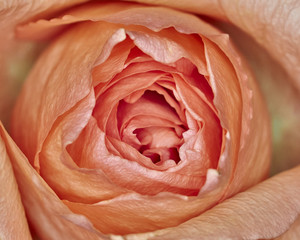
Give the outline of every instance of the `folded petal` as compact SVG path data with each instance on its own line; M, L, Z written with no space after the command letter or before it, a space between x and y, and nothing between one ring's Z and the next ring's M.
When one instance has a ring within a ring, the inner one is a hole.
M160 5L176 8L182 10L187 10L194 13L206 15L229 21L249 34L273 56L288 72L293 84L300 91L300 82L298 77L300 73L299 61L300 61L299 53L300 49L299 45L300 33L298 26L300 19L299 11L300 5L299 1L296 0L283 3L279 0L273 1L260 1L254 0L243 2L236 0L215 1L208 0L196 1L188 0L183 2L170 0L159 1ZM151 4L156 4L159 2L152 0L133 0L136 2Z
M104 46L107 41L115 32L116 28L110 24L102 23L91 24L85 23L89 25L82 26L67 32L51 44L43 53L32 70L24 86L24 89L20 95L14 110L14 114L12 122L12 136L18 145L33 164L39 169L39 165L37 155L55 120L61 115L68 110L89 93L92 86L92 69ZM101 31L101 34L94 34L97 29ZM28 129L31 129L31 134L28 134ZM22 121L18 121L21 117Z
M4 239L31 239L31 237L26 218L25 213L21 200L17 183L15 179L13 169L11 165L10 158L6 148L7 148L5 140L0 133L0 203L0 237ZM2 123L0 123L0 127L3 128Z
M260 181L268 176L269 166L270 162L265 160L270 158L271 150L264 147L266 143L270 144L270 130L268 126L268 114L256 82L243 59L239 55L234 47L229 42L228 36L223 35L221 36L211 36L210 42L204 38L203 39L207 53L208 68L210 69L210 77L215 95L214 103L216 107L220 112L220 121L228 131L226 134L226 140L232 143L228 153L232 156L226 158L224 153L224 158L220 160L220 171L224 166L224 173L229 171L225 169L229 167L234 173L227 194L229 196L236 192L243 190L255 184L260 175ZM256 169L254 174L247 174L248 169ZM227 79L227 85L222 83L224 79ZM225 159L234 161L230 163ZM236 117L241 115L241 118Z
M55 121L55 128L52 129L47 137L40 154L40 174L61 199L66 199L78 202L91 203L97 202L105 199L109 199L127 191L112 183L103 172L91 169L80 168L80 162L80 161L84 162L84 157L81 152L84 147L81 143L72 153L81 160L75 161L79 166L76 165L66 150L67 145L72 142L87 124L92 113L95 100L93 90L89 95L76 104L70 111L70 113L65 114ZM89 136L89 145L94 145L93 136Z
M164 229L159 231L137 235L128 235L125 239L157 239L161 240L166 239L198 239L200 235L202 239L269 239L274 238L284 233L294 222L300 214L300 202L298 198L300 194L300 166L291 170L279 174L274 177L267 180L244 192L238 194L232 198L227 200L202 214L174 228ZM296 221L295 228L298 228Z
M4 156L6 161L9 159L11 161L21 195L22 201L24 205L28 220L34 231L40 239L49 239L53 240L62 239L96 239L94 240L108 239L106 237L94 229L90 222L84 217L79 215L73 214L61 201L53 191L32 167L26 158L13 141L1 124L0 129L0 134L2 141L1 148L1 153L5 153L5 146L7 155L0 155ZM15 213L15 217L20 216L21 219L18 218L18 223L12 219L9 225L4 224L10 229L5 229L4 234L7 234L7 231L14 230L14 226L20 228L16 234L23 234L22 235L21 239L26 238L30 239L27 226L24 227L24 214L21 209L19 199L16 195L17 193L16 190L10 189L11 193L15 195L11 200L15 200L17 205L11 206L12 202L6 205L8 209L11 208L10 214ZM9 187L13 187L13 185L4 185L5 189L9 190ZM14 196L6 192L5 195L13 197ZM7 171L8 177L12 176ZM9 171L9 165L3 165L7 167ZM13 238L14 238L18 235L14 235Z
M18 94L21 85L36 59L42 48L40 44L18 41L18 39L14 38L15 26L22 22L27 21L27 19L32 19L36 14L46 16L56 11L58 11L79 3L87 1L88 0L68 0L62 1L58 0L50 1L45 0L39 1L29 1L3 0L0 5L0 30L4 33L0 40L0 86L1 84L0 93L0 120L3 121L4 125L8 126L13 105Z

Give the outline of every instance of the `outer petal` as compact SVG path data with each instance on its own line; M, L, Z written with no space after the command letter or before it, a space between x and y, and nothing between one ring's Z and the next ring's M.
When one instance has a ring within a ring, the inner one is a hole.
M204 213L198 217L192 219L176 227L162 230L146 234L134 235L128 235L125 240L144 239L157 239L161 240L174 239L230 239L270 239L278 236L286 231L292 223L296 220L300 213L300 202L297 198L300 194L300 167L298 167L280 174L244 192L238 194L234 197L229 199Z
M244 32L234 27L230 23L224 24L223 22L218 24L223 30L224 32L228 32L231 37L248 61L255 74L266 101L272 122L273 147L271 171L272 174L295 167L299 164L299 156L300 126L300 97L299 92L293 85L288 83L289 76L282 66L269 55L265 49L264 49Z
M299 45L300 37L299 25L300 17L300 1L294 0L283 2L279 0L271 1L266 1L252 0L248 1L230 0L221 1L215 0L206 0L196 1L188 0L184 1L162 0L133 0L136 2L151 4L155 4L168 6L183 10L187 10L194 13L207 15L231 21L234 24L251 35L256 41L267 49L271 55L277 59L288 72L296 87L300 90L300 82L298 77L300 73L299 60L300 62L300 49Z
M40 163L41 167L40 174L61 199L65 199L82 202L97 202L101 200L109 199L127 191L111 183L103 172L89 169L79 168L70 157L66 150L66 146L75 139L87 123L91 115L93 109L93 105L95 101L93 90L89 95L76 104L70 111L56 120L55 125L56 127L52 129L47 137L40 154ZM83 158L80 153L80 151L78 151L76 156ZM89 144L93 144L92 136L89 143ZM79 150L85 147L81 144Z
M20 89L21 84L31 67L41 47L39 44L34 44L17 40L14 37L15 26L21 22L43 12L43 15L48 15L54 12L78 3L88 1L86 0L56 0L50 1L44 0L40 1L20 0L2 0L0 3L0 29L3 34L0 40L0 86L1 84L0 93L0 120L6 125L8 125L13 105Z
M281 235L280 237L276 238L276 240L287 240L296 239L300 239L300 214L297 219L291 226L288 230L288 231Z
M0 127L1 145L1 154L4 150L4 142L6 146L7 156L9 158L12 164L20 191L23 203L25 207L28 218L34 230L41 239L51 239L55 240L60 239L94 239L96 240L107 239L105 236L96 231L85 217L73 214L61 201L31 166L28 161L9 136L1 124ZM30 239L28 231L24 225L21 225L20 233L24 234L20 239L26 238ZM22 211L19 204L16 209L14 205L13 211ZM13 227L20 227L19 223L20 219L18 219L18 224ZM18 197L14 199L18 201ZM21 216L25 216L21 212Z
M218 4L220 2L217 0L199 0L201 1L187 0L182 1L180 0L133 0L133 2L146 3L144 4L158 5L165 6L189 12L192 12L202 14L217 16L219 18L226 18L225 16L222 8L220 8ZM123 0L126 1L128 0Z
M12 123L12 134L18 145L29 159L38 169L39 165L35 158L40 150L42 145L54 122L58 117L72 107L80 100L89 94L92 84L91 71L104 45L116 30L116 26L104 23L90 24L83 26L79 26L56 40L43 54L35 66L26 82L24 87L26 90L22 92L14 110L14 115ZM95 35L94 31L101 29L101 34ZM31 134L28 134L28 129L31 129ZM19 121L21 117L23 121Z
M228 19L242 29L255 38L257 42L267 49L272 56L286 69L293 81L294 86L300 91L300 83L299 78L300 72L300 68L299 64L300 60L300 46L299 48L300 34L299 26L300 18L300 2L296 0L288 1L284 3L278 0L274 1L268 1L264 2L255 0L248 1L241 4L240 1L227 1L222 1L222 7Z
M21 200L17 184L14 175L9 156L6 149L6 145L5 141L0 133L0 204L0 238L3 239L31 239L31 238L23 206ZM3 128L2 123L0 123L0 127Z
M236 92L232 92L232 95L226 96L225 89L229 87L226 85L222 86L222 81L221 69L216 62L212 62L213 58L221 59L227 56L231 61L239 82L239 87L241 92L242 110L240 141L239 147L235 146L237 141L233 141L232 148L237 147L238 153L238 158L233 167L234 174L227 192L228 196L254 185L257 178L261 175L261 180L267 177L270 162L265 160L270 158L270 149L266 148L265 144L270 144L269 142L271 138L268 126L268 115L257 85L250 71L246 68L246 64L228 40L226 35L221 36L212 36L210 39L217 43L224 53L224 55L221 54L217 55L212 54L207 57L210 63L209 68L212 69L211 73L213 77L215 84L220 84L221 86L216 89L221 90L219 95L224 94L223 98L217 95L215 104L222 111L234 111L234 106L238 106L238 101L233 100L235 96ZM230 107L224 106L220 107L219 99L230 99L235 104ZM221 51L205 40L207 52ZM231 125L228 132L231 134L230 139L235 135L232 134L238 134L236 126ZM230 126L235 119L229 119L225 119ZM224 169L229 166L228 162L223 162ZM247 174L248 170L254 171L251 175ZM228 84L229 86L233 86L233 83ZM228 92L233 90L228 88ZM230 81L231 77L226 79ZM224 116L230 116L229 114Z

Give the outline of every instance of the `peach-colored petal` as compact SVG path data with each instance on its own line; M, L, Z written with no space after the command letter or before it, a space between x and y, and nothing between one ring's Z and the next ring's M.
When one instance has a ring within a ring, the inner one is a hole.
M220 33L214 28L208 24L191 15L169 9L154 7L149 7L126 3L92 3L78 7L64 13L61 17L50 20L42 20L23 25L18 28L19 35L24 37L28 36L31 40L35 36L41 36L43 33L56 26L61 28L61 25L77 22L90 20L95 21L105 21L127 25L142 25L147 27L156 32L164 28L168 28L173 26L180 32L189 33L196 33L194 27L191 27L190 22L195 21L198 23L198 29L199 33L204 33L211 34ZM132 38L139 37L136 42L137 46L141 44L146 47L145 43L150 40L153 46L149 45L150 49L156 60L161 59L166 56L170 58L164 60L169 62L174 61L174 58L183 57L187 51L193 57L193 61L198 61L197 65L201 72L206 70L199 62L203 53L199 52L200 48L195 48L196 44L194 37L177 34L173 34L177 31L169 31L165 35L163 30L159 35L161 39L160 39L153 35L149 40L145 35L140 35L139 32L133 32L130 34ZM162 36L170 38L174 40L173 42L166 42ZM177 40L181 42L183 49L176 44ZM165 55L172 47L173 55L169 54ZM159 16L164 16L163 22ZM148 53L147 49L143 50ZM180 18L180 22L176 21Z
M55 18L54 18L49 21L40 18L36 23L30 22L24 25L18 26L16 30L16 33L18 37L43 40L55 35L63 30L65 25L88 20L98 20L99 16L103 17L108 16L117 12L134 8L140 5L123 2L125 3L116 3L101 3L101 8L96 7L100 5L97 3L87 4L77 7L75 11L71 11L70 15L68 10L65 15Z
M9 156L6 149L6 143L1 134L0 135L0 204L0 238L3 239L31 239L31 237L28 226L20 196L17 183L15 179ZM0 121L1 128L3 128L2 124Z
M200 121L203 126L201 131L201 135L198 136L200 140L196 140L193 148L190 148L188 142L182 145L182 149L180 149L180 153L187 154L187 161L193 161L193 159L203 159L202 162L209 161L209 163L204 164L201 166L202 170L206 171L205 165L209 167L216 168L221 153L222 135L222 129L218 118L206 103L193 91L191 87L184 82L180 77L174 76L177 90L178 94L182 100L188 111L192 115L194 120ZM199 166L196 161L196 165L191 165L189 170L197 172L200 171ZM188 151L195 149L198 154L194 157L188 157Z
M39 1L28 1L6 0L0 2L0 29L3 34L0 40L0 86L1 84L0 93L0 120L3 121L4 125L9 126L10 117L15 100L18 95L21 86L25 78L41 50L41 45L17 40L14 35L15 26L26 20L31 19L36 15L43 16L47 16L70 6L87 1L88 0L57 0L49 1L45 0Z
M171 9L141 5L132 3L120 2L105 2L99 3L95 2L70 9L59 16L50 20L46 20L42 19L35 22L31 22L21 25L17 29L17 35L20 37L32 39L39 39L45 37L49 37L48 32L52 33L59 31L62 26L67 24L89 20L94 21L105 21L119 23L126 25L143 25L157 32L158 31L163 28L167 28L173 26L180 32L192 33L194 32L193 27L189 22L199 22L201 28L208 33L213 34L215 28L203 21L201 21L195 16Z
M299 239L300 237L300 214L299 214L297 219L296 220L285 233L284 233L274 240L282 240Z
M154 73L149 72L147 73L143 73L134 75L120 80L106 91L100 95L97 101L94 112L94 116L98 122L98 126L104 131L106 130L106 126L110 112L112 111L112 107L117 105L118 102L135 91L147 88L147 87L152 85L155 81L159 80L163 76L167 74L163 73Z
M280 63L270 56L267 51L260 46L244 32L228 23L223 23L218 25L223 29L224 32L228 32L231 38L239 49L242 55L246 56L247 60L254 72L268 107L272 125L272 136L273 148L272 156L271 175L281 171L289 169L298 165L299 163L299 156L300 126L300 116L299 91L287 80L290 78L288 74L280 64Z
M260 175L260 181L267 177L269 169L270 161L263 161L260 159L270 159L271 152L270 148L265 148L266 143L270 144L270 130L268 124L268 114L256 82L255 81L252 74L248 69L246 64L228 40L227 35L212 37L212 40L217 43L230 60L234 69L236 76L239 81L239 86L241 93L242 102L240 102L242 109L241 129L240 135L237 135L240 139L238 158L232 170L235 172L230 188L227 194L230 195L238 189L243 190L253 185ZM210 67L215 70L210 73L216 76L221 73L224 74L224 69L217 70L218 65L211 62ZM239 101L234 101L232 108L227 108L227 106L218 107L219 103L215 102L216 107L222 111L233 111L235 105L236 107ZM206 45L206 49L208 52L213 51L221 51L212 45L212 43L203 39ZM238 134L236 126L232 125L229 130L231 140L234 136L231 134ZM225 91L224 93L226 97L218 99L226 99L227 102L232 98L236 97L233 92L229 97ZM207 55L208 59L212 57L226 57L219 52L221 54L217 55L211 54ZM247 169L256 169L254 174L250 176L247 175ZM223 87L217 88L219 91L229 87L224 85ZM219 75L219 81L223 78L224 75ZM224 124L224 119L222 119L222 115L220 115L220 119ZM231 123L237 119L231 119L230 125ZM230 165L227 161L226 168ZM216 85L218 80L215 77ZM217 94L215 98L219 98ZM243 183L243 187L241 186L241 182ZM223 102L219 104L225 104Z
M103 172L95 170L89 170L80 168L75 164L66 151L66 146L75 140L77 136L87 124L91 116L95 100L94 97L93 90L89 95L76 104L71 110L71 112L60 117L55 123L55 128L53 128L47 137L40 154L40 174L60 198L87 203L93 203L98 201L112 198L128 191L117 186L111 182ZM75 153L77 157L81 158L81 151L84 147L82 144ZM92 145L93 141L88 142Z
M143 4L157 5L169 7L182 10L188 12L189 12L208 15L214 16L220 18L226 19L226 17L224 13L222 8L218 5L219 1L217 0L200 0L202 1L187 0L183 1L179 0L131 0L134 2L145 3ZM125 1L127 0L123 0L121 1Z
M158 1L152 0L133 0L136 2L151 4L156 4L173 7L179 9L199 14L207 15L229 21L249 34L273 56L287 71L290 79L295 87L300 91L300 82L298 77L300 73L299 61L300 61L299 53L300 49L299 45L300 33L298 26L300 16L299 11L300 8L299 1L294 0L284 3L278 0L264 2L266 1L252 0L243 2L236 0L227 0L223 1L209 0L194 1L190 0L183 1L163 0Z
M264 2L253 0L242 4L238 4L238 1L226 1L222 2L222 7L224 12L229 20L240 28L247 32L250 35L272 55L287 71L290 77L291 82L300 92L300 83L299 79L300 69L299 65L300 59L300 49L299 45L300 37L300 31L298 27L300 19L300 13L299 15L300 6L299 1L291 1L283 3L277 0L270 2ZM268 9L265 11L262 9Z
M85 163L82 167L93 169L100 169L108 176L110 180L120 186L148 195L153 195L163 191L180 192L194 195L202 185L205 179L202 177L187 176L175 173L168 173L145 168L142 164L139 164L139 160L143 160L143 158L139 158L135 161L131 161L110 153L105 146L105 134L96 126L95 119L91 119L88 125L79 137L81 141L81 146L84 151L81 151L81 155L72 155L72 156L76 162L79 156L81 161ZM93 141L91 143L90 140L92 136Z
M42 143L45 139L57 117L68 110L89 93L92 86L91 70L105 43L112 35L116 30L114 25L103 23L86 23L76 28L57 39L53 42L40 58L33 69L25 84L14 111L14 115L12 123L12 134L18 145L37 169L39 167L38 160L35 158L40 150ZM95 34L96 31L101 31L101 34ZM31 135L26 131L31 129ZM89 46L84 48L77 46ZM21 117L22 121L18 121Z
M126 236L127 240L142 239L155 239L159 240L170 239L199 239L199 236L204 239L269 239L274 238L282 234L290 227L300 214L300 202L298 197L300 193L300 167L287 171L267 180L248 190L243 192L207 211L201 215L173 228L169 228L158 231L143 234L131 235Z
M22 201L24 205L28 220L34 231L40 239L49 239L53 240L62 239L108 239L104 235L96 231L88 220L82 216L74 214L67 208L32 167L26 158L18 148L2 126L1 124L0 131L1 139L5 144L7 155L6 155L11 161L18 185L20 190ZM25 228L21 226L22 234L26 234ZM18 206L13 206L12 213L18 209ZM18 224L14 226L20 227L20 219L18 219ZM22 235L22 239L26 237L26 235ZM1 146L2 150L4 145Z
M149 197L150 196L135 194L127 194L114 199L93 204L86 204L63 201L73 211L87 216L99 230L105 233L122 234L135 233L149 231L167 227L170 226L175 226L194 215L197 214L196 205L200 203L196 201L189 201L186 196L178 195L171 196L167 193L163 193L158 195ZM181 212L177 210L181 208Z
M167 193L163 193L153 196L141 195L134 193L130 194L125 194L114 199L93 204L86 204L64 201L64 203L72 209L75 213L80 213L88 217L92 221L95 226L105 233L119 233L121 234L142 232L154 230L171 226L176 226L182 222L189 219L194 216L197 216L206 203L195 198L192 200L185 196ZM181 208L181 212L177 210Z
M126 59L127 59L131 49L134 45L131 40L125 40L126 36L124 29L119 29L111 38L105 45L103 50L108 51L108 57L103 56L103 51L97 60L93 69L93 83L98 89L100 84L101 89L103 84L111 80L115 75L119 73L123 70ZM121 41L121 43L117 44L119 42L113 42L114 38L118 38L118 41ZM114 66L113 70L111 66Z

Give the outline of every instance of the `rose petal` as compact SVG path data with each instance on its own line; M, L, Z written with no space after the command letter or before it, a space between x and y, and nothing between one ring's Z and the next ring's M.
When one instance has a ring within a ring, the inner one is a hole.
M234 42L241 52L247 59L254 71L255 75L267 104L272 124L272 140L273 144L272 149L272 157L271 174L275 174L281 171L289 169L298 165L299 163L299 152L300 130L300 117L299 92L293 85L288 83L289 76L282 66L269 55L267 51L260 46L251 38L245 33L228 23L227 24L221 23L220 26L224 31L229 33Z
M265 162L266 159L270 159L270 149L264 147L266 143L270 144L270 130L268 127L268 115L257 85L245 63L228 40L227 35L222 36L213 36L211 40L216 42L220 48L210 41L203 39L207 53L207 58L210 71L210 76L213 83L215 95L214 103L216 107L220 112L220 120L222 125L229 131L226 135L226 140L233 143L230 147L229 154L237 154L238 149L238 158L233 156L226 158L235 161L231 163L220 160L221 168L225 167L225 169L231 166L231 171L235 172L227 194L230 195L238 189L243 190L255 184L254 182L258 180L260 175L260 181L268 176L269 162ZM256 169L255 174L249 176L247 173L248 169ZM222 84L225 76L228 80L226 85ZM230 67L226 54L232 63ZM236 118L242 114L241 119ZM239 131L237 125L241 125ZM235 145L238 141L240 145ZM224 173L229 172L224 169ZM221 48L224 53L219 49ZM259 156L254 155L259 154Z
M246 3L239 4L235 1L226 1L222 2L222 8L227 17L230 21L253 37L261 45L282 65L290 76L289 80L293 80L290 83L300 91L300 82L298 77L300 74L300 69L299 65L300 59L300 49L299 45L300 37L300 31L298 27L298 23L300 20L300 13L299 15L300 5L298 1L293 1L287 2L283 5L280 1L264 2L252 0ZM268 11L261 11L264 9L268 9Z
M104 45L116 30L116 27L102 23L91 24L87 23L87 25L78 26L74 31L70 31L53 43L42 55L33 69L24 86L24 90L21 94L15 107L12 122L12 135L19 146L36 168L39 168L37 156L45 139L57 117L68 110L89 93L92 86L91 70ZM94 34L97 30L101 29L101 34ZM26 131L31 129L31 135ZM78 47L79 46L86 46L86 48ZM21 117L22 121L18 121Z
M6 149L6 144L5 139L2 138L2 133L0 132L0 190L0 217L0 235L1 239L11 239L16 238L21 239L31 239L31 237L28 226L20 196L18 186L15 179L9 156ZM0 121L0 128L4 129L2 124Z
M117 186L111 182L103 172L92 170L82 169L77 166L66 151L67 145L73 142L81 131L87 124L92 113L93 105L95 101L93 91L84 99L83 99L72 108L69 113L62 116L55 122L55 128L51 130L44 143L40 155L40 166L41 164L40 174L56 193L60 198L88 203L93 203L105 199L109 199L127 191ZM81 151L83 147L82 144L78 150L78 148L73 151L81 159ZM93 144L92 137L90 137L89 144ZM82 157L82 161L84 161L84 157Z
M41 11L43 16L48 15L56 11L59 11L74 4L86 1L87 0L66 0L62 1L58 0L48 1L47 0L26 2L21 2L13 0L1 1L0 28L1 32L5 33L0 40L0 86L1 84L0 93L0 118L6 126L9 126L10 117L15 100L18 95L20 88L25 77L28 73L33 63L36 59L42 48L40 44L34 44L17 40L14 35L15 27L19 23L31 18L38 14L41 16Z
M285 69L289 75L289 79L294 86L300 91L300 82L298 78L300 71L299 63L300 61L299 47L300 33L298 26L300 16L299 11L300 8L299 1L291 1L283 3L278 0L272 1L262 1L252 0L244 2L228 0L222 1L213 1L207 0L197 1L187 0L183 2L170 0L159 1L159 4L199 14L207 15L225 20L228 20L250 35L274 57ZM157 4L157 1L151 0L133 0L136 2L151 4Z
M22 201L26 210L26 214L33 229L41 239L49 239L53 240L60 239L76 239L80 240L87 239L93 239L97 240L106 239L108 238L96 231L87 219L82 216L74 214L67 208L39 175L32 167L28 161L9 136L1 124L0 127L0 132L1 138L5 144L7 155L11 162L13 167L21 195ZM23 234L21 238L29 237L26 233L24 226L20 229ZM20 208L15 206L12 211L20 210ZM18 219L18 224L14 226L20 227L20 219ZM2 150L4 146L2 143Z
M104 233L123 234L142 232L158 229L170 226L175 226L183 221L188 219L197 212L196 207L200 203L197 201L188 201L187 196L177 195L171 196L167 193L163 193L158 195L149 197L144 195L134 194L129 194L118 197L108 201L104 201L94 204L86 204L63 201L73 212L85 215L93 222L94 226ZM181 212L177 210L181 208Z
M134 75L120 80L106 91L98 97L93 116L97 119L99 128L104 131L106 131L106 126L108 119L113 107L117 105L120 100L121 100L131 93L138 90L147 88L147 87L152 85L156 81L166 74L164 73L153 73L149 72L147 73L143 73Z
M288 230L277 238L274 240L282 240L299 239L300 237L300 215L299 215L296 221L292 224Z
M299 73L300 70L299 65L299 34L300 32L298 27L300 6L298 1L281 2L276 0L267 2L252 0L244 2L236 1L214 1L206 0L194 2L185 0L184 4L178 1L169 0L159 1L160 5L170 6L179 9L184 10L188 9L192 12L203 15L207 15L229 21L243 31L234 28L230 25L225 28L223 23L218 25L231 35L235 35L236 44L241 47L247 58L251 60L252 64L267 100L273 121L274 140L273 173L285 169L295 166L299 163L298 157L299 153L297 143L299 142L300 136L295 129L300 129L299 124L299 92L300 88ZM136 2L151 4L156 4L156 1L150 0L137 0Z
M166 239L196 239L200 236L204 239L268 239L276 237L285 232L300 214L300 202L298 197L300 194L300 167L298 167L280 174L259 184L256 186L229 199L204 213L198 217L192 219L176 227L144 234L130 235L126 236L127 240L142 239L157 239L161 240Z
M162 191L180 192L189 194L193 193L203 185L204 178L202 177L187 176L170 172L170 173L153 170L145 168L143 165L138 163L144 158L138 158L134 161L128 161L128 160L109 153L105 146L105 135L98 127L95 122L95 119L92 118L85 129L79 137L82 144L81 147L85 150L81 152L81 155L72 155L72 156L76 162L79 156L81 161L85 164L80 167L92 169L101 169L109 178L114 183L119 186L139 192L143 194L152 195L156 194ZM88 141L92 136L93 142ZM124 144L122 142L114 144Z
M154 0L133 0L133 2L137 2L147 4L153 5L157 5L169 7L182 10L188 12L192 12L200 14L205 14L215 16L219 18L221 18L226 19L226 15L224 14L223 9L219 6L219 2L217 1L203 0L199 1L189 0L180 1L168 0L158 0L160 1ZM121 1L125 1L127 0L123 0Z
M203 21L201 21L195 16L171 9L161 7L149 6L131 3L122 2L106 3L100 3L94 2L76 7L64 12L62 15L49 21L42 19L35 22L31 22L21 25L17 29L17 36L24 38L35 39L47 38L52 35L60 31L62 26L67 24L89 20L94 21L105 21L124 24L125 25L142 25L148 27L156 32L163 28L167 28L173 26L180 32L192 33L194 32L193 27L189 22L199 22L201 31L206 31L212 34L217 30L210 25Z

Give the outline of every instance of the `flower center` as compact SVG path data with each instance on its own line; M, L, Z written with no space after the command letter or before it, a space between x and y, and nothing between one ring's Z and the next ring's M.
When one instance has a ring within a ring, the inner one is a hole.
M186 130L185 123L182 122L176 111L166 100L166 98L174 100L172 94L164 88L160 88L166 96L162 95L155 91L146 90L140 98L136 99L132 102L120 101L118 108L118 119L120 134L122 140L138 150L142 154L152 160L152 162L158 165L165 161L173 160L177 164L180 160L178 151L183 142L182 133Z

